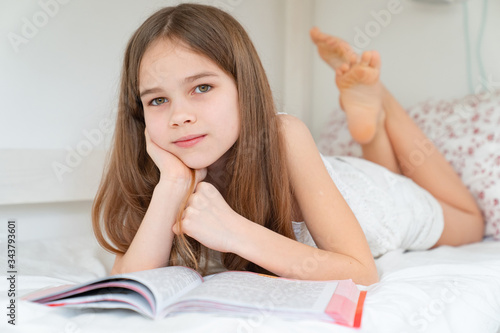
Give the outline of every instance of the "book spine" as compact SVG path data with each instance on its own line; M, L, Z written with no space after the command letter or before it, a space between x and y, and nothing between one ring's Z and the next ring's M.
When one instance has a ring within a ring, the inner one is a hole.
M350 327L354 327L360 296L360 292L356 285L350 280L340 281L338 286L327 307L325 313L335 320L336 323Z
M358 328L361 326L361 321L364 303L366 296L367 291L361 291L360 294L357 307L356 306L356 311L354 320L353 327Z

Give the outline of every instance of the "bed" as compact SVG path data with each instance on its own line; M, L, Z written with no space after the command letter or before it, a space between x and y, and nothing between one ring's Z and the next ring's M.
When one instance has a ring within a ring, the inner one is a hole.
M265 313L250 318L214 316L197 313L179 315L154 322L134 312L124 310L79 310L49 307L20 300L17 304L17 319L16 326L9 325L5 317L0 322L0 331L5 332L228 332L437 332L471 332L494 333L500 330L500 243L487 238L484 242L455 248L443 247L423 252L410 252L396 251L388 253L375 261L380 275L380 282L368 287L361 326L359 330L333 324L311 321L285 321ZM17 243L20 267L17 284L18 296L44 287L82 282L105 275L109 272L112 262L112 256L101 249L92 237L90 235L56 240L35 240ZM6 293L2 292L0 299L4 313L9 300ZM6 257L6 248L2 245L0 258ZM5 285L7 277L2 269L1 281Z

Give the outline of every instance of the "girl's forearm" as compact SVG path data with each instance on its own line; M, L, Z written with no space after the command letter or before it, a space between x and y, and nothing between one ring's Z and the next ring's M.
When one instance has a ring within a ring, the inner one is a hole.
M307 280L331 280L352 279L356 284L369 285L378 281L378 275L374 263L363 263L353 257L312 247L288 238L247 220L246 223L241 223L238 235L232 243L234 247L233 252L279 276L289 278Z
M184 184L161 180L155 188L147 211L135 236L128 249L124 255L117 255L111 274L117 274L156 268L166 266L169 259L174 234L172 230L173 225L178 212L179 207L188 187Z

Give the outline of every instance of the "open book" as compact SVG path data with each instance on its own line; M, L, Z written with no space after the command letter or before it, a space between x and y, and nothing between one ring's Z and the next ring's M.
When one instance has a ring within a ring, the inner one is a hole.
M195 271L189 268L180 266L172 266L106 277L77 285L68 285L37 291L23 297L26 300L52 306L106 308L121 308L133 310L153 319L166 317L177 313L192 312L214 313L228 315L245 316L265 313L292 319L312 319L333 322L352 327L360 327L363 304L366 292L359 290L352 280L328 281L304 281L279 278L248 272L230 271L216 274L203 278Z

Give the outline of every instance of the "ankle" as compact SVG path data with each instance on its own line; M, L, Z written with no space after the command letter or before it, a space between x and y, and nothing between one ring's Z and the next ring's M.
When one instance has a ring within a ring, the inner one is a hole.
M360 141L357 142L361 145L362 149L366 149L373 146L377 146L380 141L383 140L386 135L385 120L384 112L382 111L380 114L379 118L376 123L374 133L370 140Z
M388 113L392 108L393 98L392 94L388 91L386 87L382 84L381 92L382 96L382 106L384 110L384 112Z
M386 121L393 120L399 121L402 115L404 117L409 117L405 110L394 97L387 89L386 87L382 85L382 108L384 113L386 117Z

